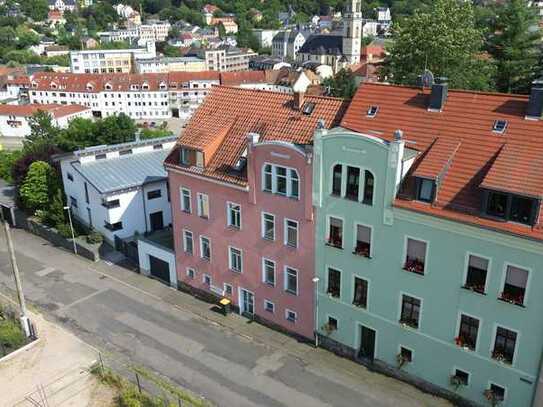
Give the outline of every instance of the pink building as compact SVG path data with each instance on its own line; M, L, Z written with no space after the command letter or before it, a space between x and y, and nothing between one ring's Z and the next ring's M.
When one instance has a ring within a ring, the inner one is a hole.
M311 136L318 125L336 126L346 106L343 101L336 99L225 87L215 87L194 115L166 162L170 182L177 272L180 284L193 290L230 298L242 314L311 339L314 331L314 215L311 203L312 155Z

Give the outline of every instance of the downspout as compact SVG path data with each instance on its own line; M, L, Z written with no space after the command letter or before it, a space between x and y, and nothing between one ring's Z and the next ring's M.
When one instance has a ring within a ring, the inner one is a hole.
M148 226L147 221L148 223L147 214L145 199L145 187L146 186L142 185L142 198L144 214L145 230L145 234L149 233L148 232Z

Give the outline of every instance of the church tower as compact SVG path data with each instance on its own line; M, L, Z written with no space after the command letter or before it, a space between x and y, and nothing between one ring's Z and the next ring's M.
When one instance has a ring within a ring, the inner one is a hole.
M348 0L346 3L344 13L344 27L342 44L343 46L343 52L348 64L356 64L360 62L362 28L361 0Z

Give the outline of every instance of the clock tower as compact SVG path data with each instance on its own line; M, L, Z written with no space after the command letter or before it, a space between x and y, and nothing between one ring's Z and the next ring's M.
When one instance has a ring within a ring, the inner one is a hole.
M344 27L342 44L343 48L343 52L348 64L356 64L360 62L361 47L362 25L361 0L348 0L346 3L344 13Z

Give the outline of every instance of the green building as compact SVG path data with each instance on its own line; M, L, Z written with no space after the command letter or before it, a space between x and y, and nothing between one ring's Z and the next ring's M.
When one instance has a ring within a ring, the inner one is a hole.
M313 203L317 210L315 250L316 254L317 328L320 345L447 397L476 405L529 406L541 404L543 397L537 390L543 346L543 224L540 213L543 190L543 124L540 120L543 107L543 89L534 86L531 97L447 90L447 83L438 83L427 89L371 84L361 85L338 129L317 130L314 140Z

